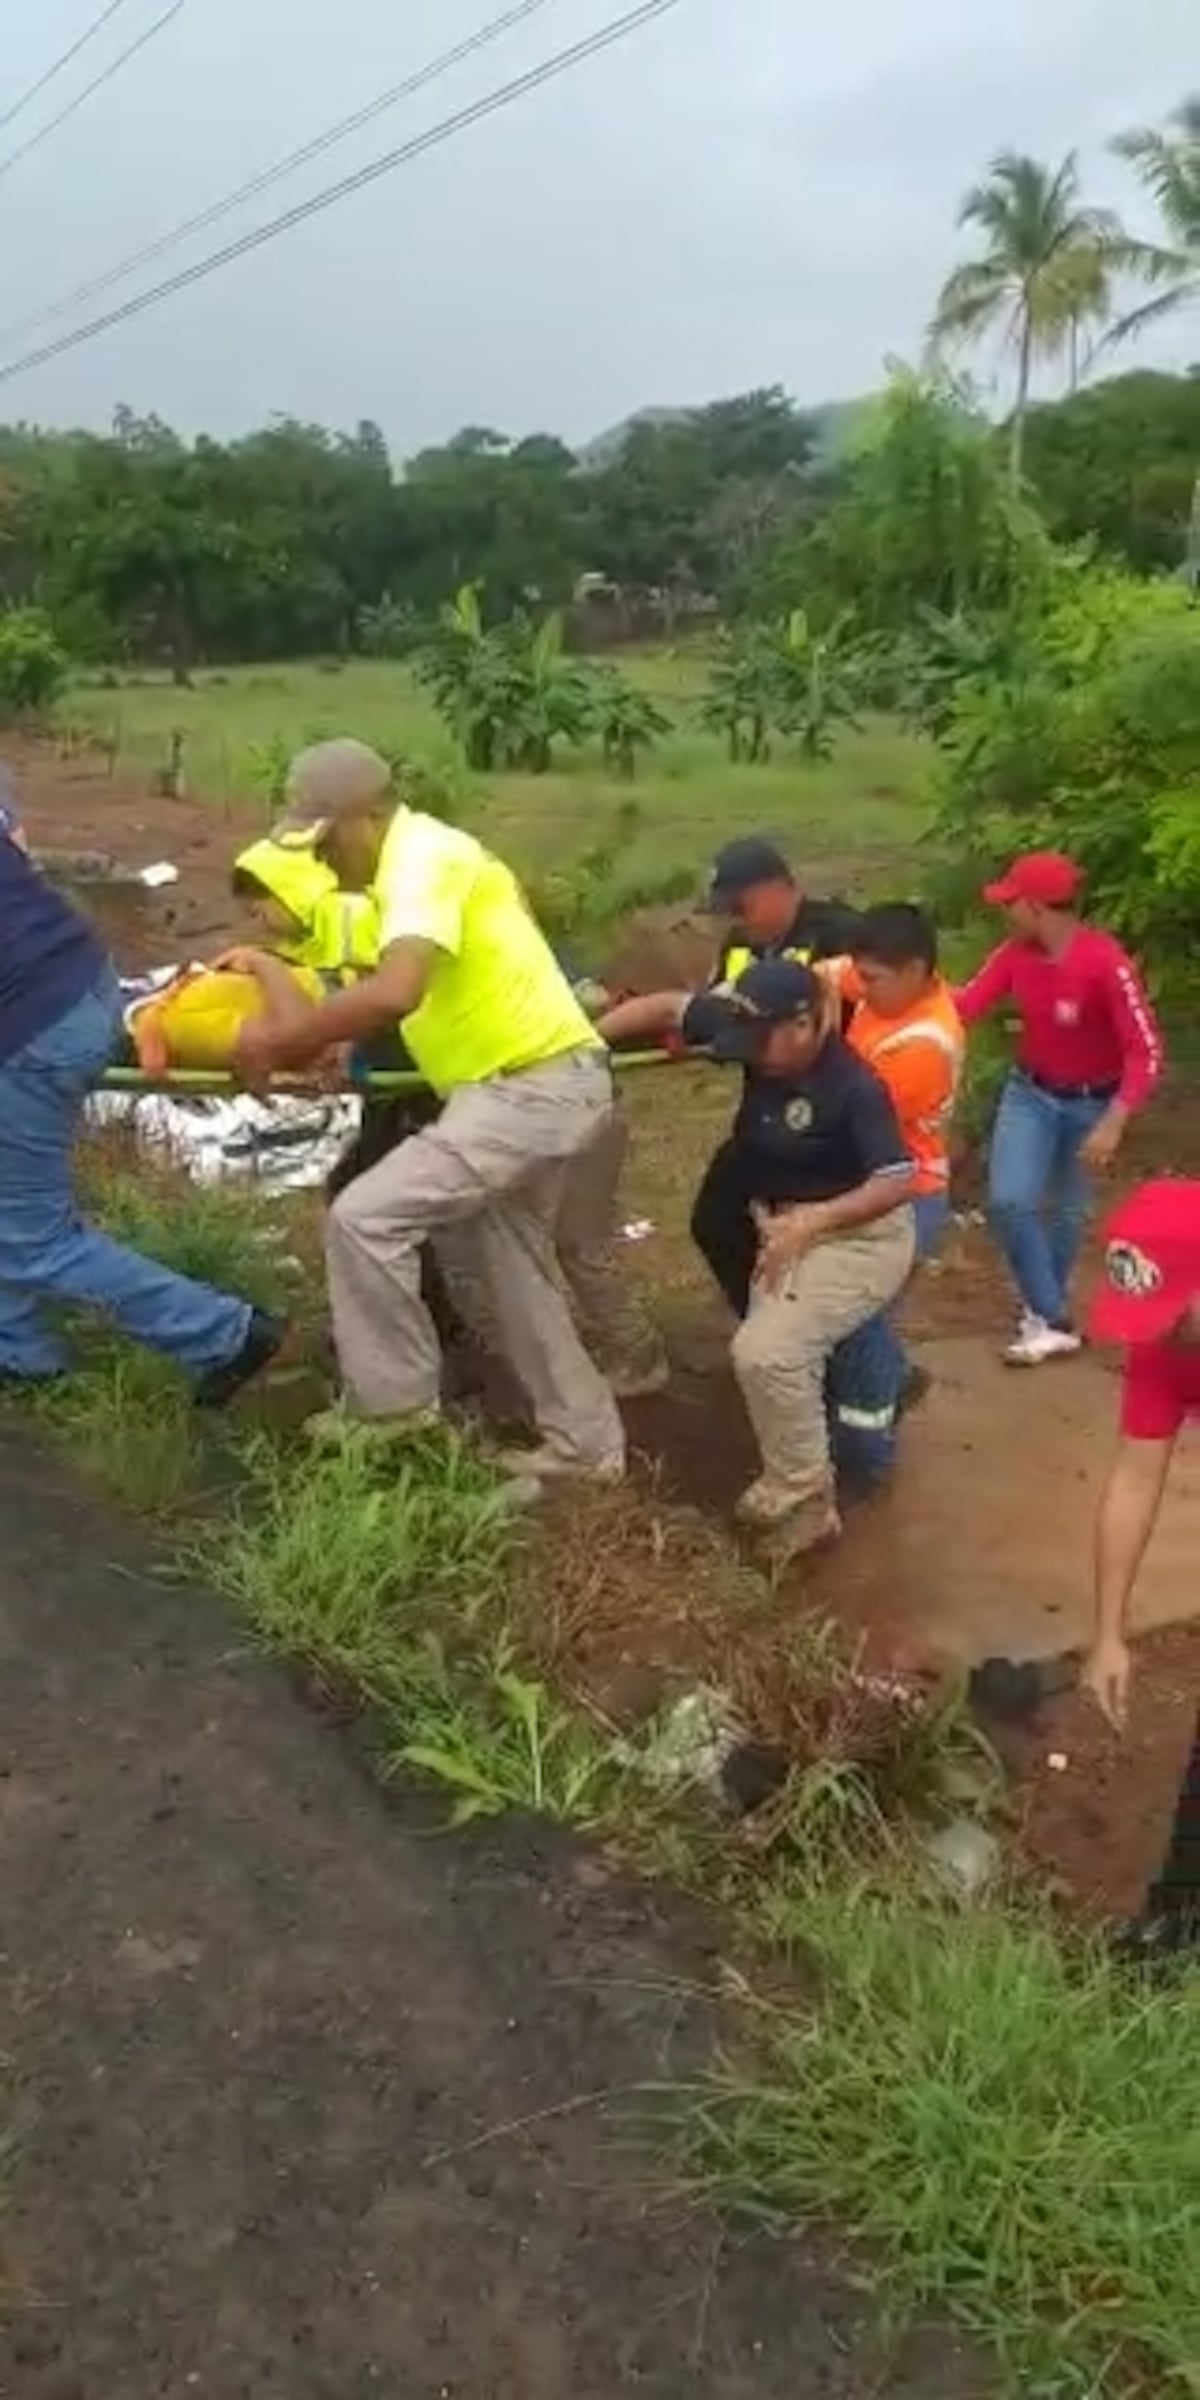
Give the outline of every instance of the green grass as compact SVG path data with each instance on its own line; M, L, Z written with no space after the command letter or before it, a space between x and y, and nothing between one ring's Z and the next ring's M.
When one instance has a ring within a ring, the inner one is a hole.
M537 877L567 864L633 801L638 818L621 845L620 882L632 901L686 870L694 877L718 843L737 831L762 831L781 841L801 866L823 863L859 892L885 888L903 865L905 890L914 882L911 852L927 826L928 753L918 740L882 719L842 736L834 760L813 766L782 756L764 766L733 765L694 720L694 702L703 680L703 660L695 654L662 654L625 661L628 671L647 683L674 718L676 730L656 750L632 787L607 775L598 751L563 754L561 768L543 777L507 775L478 779L467 803L470 822L526 876ZM254 753L281 741L290 746L348 731L445 769L456 791L468 788L450 740L406 665L357 661L331 672L309 664L202 676L190 691L149 679L129 681L116 689L76 686L64 708L64 728L105 742L122 773L148 784L162 767L175 729L184 733L187 790L220 808L255 800Z
M866 1881L831 1873L791 1889L783 1879L757 1912L770 1944L800 1967L813 1998L760 2012L758 2057L719 2076L697 2105L690 2140L702 2183L725 2206L781 2227L821 2219L858 2232L900 2302L934 2314L950 2312L996 2348L1008 2391L1027 2400L1115 2400L1115 2395L1200 2393L1200 1989L1194 1981L1152 1993L1130 1988L1094 1949L1065 1944L1046 1921L998 1906L954 1909L899 1870Z
M856 2235L894 2303L958 2319L999 2357L1003 2389L1026 2400L1128 2400L1200 2394L1200 1987L1141 1992L1023 1906L953 1906L912 1868L902 1811L978 1803L993 1773L954 1709L917 1726L894 1757L835 1646L812 1629L796 1642L810 1663L788 1682L817 1746L788 1742L799 1763L791 1784L743 1836L706 1827L638 1775L638 1742L615 1750L609 1729L572 1698L570 1618L605 1605L604 1557L642 1577L638 1540L657 1557L666 1538L659 1506L614 1494L562 1511L547 1531L512 1513L492 1472L452 1434L436 1429L383 1459L354 1441L317 1457L273 1424L198 1426L180 1378L101 1333L85 1373L47 1404L51 1425L84 1467L131 1506L184 1519L184 1562L225 1594L257 1641L293 1661L335 1702L370 1710L381 1771L416 1773L442 1790L454 1821L520 1807L618 1838L633 1855L729 1905L742 1958L761 1963L775 1998L750 2002L748 2057L687 2099L688 2174L726 2207L784 2228L819 2219ZM90 1162L91 1193L108 1221L162 1258L279 1304L285 1282L269 1214L245 1187L205 1191L141 1164L136 1175L107 1142ZM691 1562L688 1606L707 1605L699 1564Z

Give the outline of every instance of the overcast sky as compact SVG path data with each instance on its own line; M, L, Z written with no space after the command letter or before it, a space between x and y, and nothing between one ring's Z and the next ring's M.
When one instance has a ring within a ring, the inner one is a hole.
M963 190L1005 145L1054 160L1077 145L1091 194L1149 219L1105 142L1124 125L1161 119L1200 80L1195 0L715 0L681 0L663 19L220 274L0 388L0 416L104 425L119 400L190 429L235 433L279 411L343 426L374 416L401 455L473 421L516 433L545 426L581 443L644 403L683 404L779 380L806 403L872 389L887 355L915 356L937 283L963 248L954 219ZM184 265L432 124L618 14L629 0L546 0L531 20L225 222L45 332L14 329L421 66L499 12L504 0L190 0L146 51L32 154L4 172L12 152L162 12L168 0L122 0L108 28L36 102L0 131L0 362ZM0 116L100 10L101 0L7 0ZM1176 366L1200 355L1200 323L1193 317L1139 347L1139 359Z

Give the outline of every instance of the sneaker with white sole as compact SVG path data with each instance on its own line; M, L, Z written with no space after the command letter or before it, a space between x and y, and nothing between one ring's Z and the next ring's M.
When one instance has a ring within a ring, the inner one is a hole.
M492 1453L491 1461L502 1473L520 1480L531 1479L541 1486L561 1486L567 1484L610 1486L623 1482L626 1464L624 1454L618 1452L600 1460L590 1460L563 1455L545 1445L527 1450L507 1449Z
M414 1440L444 1428L447 1421L439 1411L430 1409L416 1411L400 1416L380 1418L363 1418L352 1411L340 1400L305 1419L303 1434L314 1448L331 1452L352 1447L365 1453L381 1453L411 1445Z
M1082 1336L1071 1328L1054 1326L1028 1311L1022 1318L1016 1339L1003 1351L1006 1363L1019 1367L1035 1367L1051 1361L1076 1355L1083 1347Z
M640 1368L614 1368L608 1376L610 1387L618 1401L634 1401L661 1395L669 1388L671 1380L671 1365L665 1353L648 1366Z

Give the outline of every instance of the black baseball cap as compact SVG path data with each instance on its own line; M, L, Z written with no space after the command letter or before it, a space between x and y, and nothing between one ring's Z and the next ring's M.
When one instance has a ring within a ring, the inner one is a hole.
M713 861L705 901L710 908L721 909L735 902L743 893L759 884L774 882L794 882L792 870L776 845L763 837L745 837L731 842L723 847Z
M822 994L821 980L814 970L795 959L767 958L755 961L743 971L735 983L709 995L722 1017L709 1046L713 1057L721 1063L749 1064L756 1058L764 1033L773 1026L786 1023L817 1010Z

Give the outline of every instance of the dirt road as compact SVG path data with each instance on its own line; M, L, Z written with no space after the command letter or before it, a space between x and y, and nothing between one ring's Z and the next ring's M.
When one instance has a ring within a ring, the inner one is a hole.
M975 2373L939 2339L882 2362L863 2328L862 2304L801 2245L727 2241L706 2215L651 2201L630 2142L635 2084L689 2073L714 2038L709 2011L691 1992L712 1977L711 1933L702 1918L608 1876L602 1862L520 1827L454 1840L435 1834L419 1802L386 1808L343 1734L313 1718L274 1669L247 1655L215 1602L148 1578L126 1532L73 1491L62 1469L8 1436L0 1447L0 2391L16 2400L233 2400L269 2392L315 2400L609 2400L627 2390L662 2400L830 2400L968 2400Z

